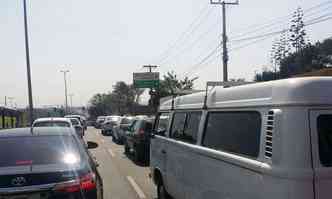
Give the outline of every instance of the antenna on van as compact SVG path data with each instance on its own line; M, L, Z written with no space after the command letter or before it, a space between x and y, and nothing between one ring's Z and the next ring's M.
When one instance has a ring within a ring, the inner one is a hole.
M172 97L171 106L171 110L174 110L174 106L175 102L174 101L176 97L176 96L173 92Z

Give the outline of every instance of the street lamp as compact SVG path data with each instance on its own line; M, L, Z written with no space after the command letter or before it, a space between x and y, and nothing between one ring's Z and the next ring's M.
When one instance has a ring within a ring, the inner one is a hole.
M69 97L70 95L70 106L71 108L70 109L72 114L73 112L73 98L74 94L70 94Z
M24 18L25 36L25 44L26 56L27 74L28 87L29 103L29 111L30 123L31 127L34 119L33 116L33 106L32 89L31 77L30 62L29 45L28 36L28 32L27 15L26 0L23 0L24 14Z
M67 87L67 83L66 74L70 71L68 70L61 70L60 73L61 71L64 75L65 92L65 114L69 113L68 112L68 100Z

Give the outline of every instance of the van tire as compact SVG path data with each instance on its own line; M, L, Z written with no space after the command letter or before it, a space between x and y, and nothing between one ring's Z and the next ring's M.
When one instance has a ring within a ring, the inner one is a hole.
M171 197L167 192L164 185L162 184L164 183L160 183L159 185L158 183L157 190L157 195L158 197L156 198L161 199L171 199Z

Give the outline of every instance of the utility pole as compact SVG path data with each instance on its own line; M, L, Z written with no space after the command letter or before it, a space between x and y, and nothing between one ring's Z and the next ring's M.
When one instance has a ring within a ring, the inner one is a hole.
M151 74L152 70L153 69L154 69L158 67L159 66L153 65L144 65L143 68L149 68L149 71Z
M5 96L5 101L4 105L7 106L7 96Z
M24 12L24 18L25 36L25 42L26 58L27 72L28 88L29 104L29 108L30 126L31 124L31 127L34 120L33 109L33 105L32 88L31 77L30 60L29 47L28 30L27 15L26 0L23 0Z
M71 109L70 107L71 113L73 113L73 103L72 99L74 95L75 94L71 94L69 95L70 97L70 105Z
M222 18L223 25L222 23L223 31L222 35L223 53L223 81L226 82L228 81L228 55L227 42L226 23L226 5L238 5L239 3L239 1L238 0L235 2L227 2L219 0L210 0L211 5L212 4L215 4L222 5L222 12L223 20Z
M60 73L61 71L64 75L65 92L65 114L69 113L68 112L68 100L67 87L67 83L66 74L70 71L68 70L61 70Z

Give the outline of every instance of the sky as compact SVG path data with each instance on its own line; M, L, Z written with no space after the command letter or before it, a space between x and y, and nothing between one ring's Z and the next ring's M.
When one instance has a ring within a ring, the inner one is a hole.
M73 95L73 106L85 106L94 94L111 91L114 84L118 81L132 82L132 72L143 72L142 65L159 65L158 71L162 74L172 70L179 76L199 77L194 86L198 89L203 88L206 81L214 81L221 80L222 76L221 49L216 50L207 60L202 62L221 42L221 6L211 5L209 0L143 0L137 1L108 0L27 0L31 67L34 105L38 107L64 104L64 77L60 70L69 70L68 77L68 93ZM332 8L332 2L324 0L241 0L239 5L227 6L227 29L230 53L229 58L229 78L244 78L248 81L252 80L255 73L261 71L263 67L269 67L269 52L273 41L278 35L258 40L235 41L241 39L281 30L289 26L289 15L300 5L305 11L305 21L326 14L331 14ZM19 107L24 107L28 104L24 36L23 13L23 0L0 0L0 68L1 72L0 83L0 105L3 105L5 96L13 98L9 104L15 104ZM331 37L332 20L306 27L308 38L313 42ZM262 25L274 24L276 25L264 29ZM325 5L312 10L308 9L321 4Z

